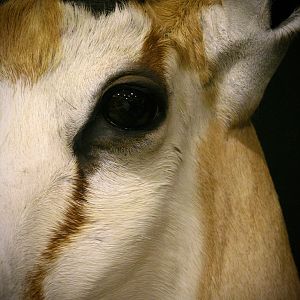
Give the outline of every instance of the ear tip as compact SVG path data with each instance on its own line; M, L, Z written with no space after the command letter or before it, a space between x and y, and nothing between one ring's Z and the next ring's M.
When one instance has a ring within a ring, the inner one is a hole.
M283 39L287 38L288 39L292 38L298 34L300 33L300 7L299 7L291 14L289 18L288 18L284 21L274 30L276 35L279 39Z

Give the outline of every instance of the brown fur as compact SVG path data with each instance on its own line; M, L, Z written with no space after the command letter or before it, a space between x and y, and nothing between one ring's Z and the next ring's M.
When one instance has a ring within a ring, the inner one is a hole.
M200 19L203 7L221 2L218 0L199 0L195 1L173 0L150 0L145 2L142 7L145 12L152 20L152 29L147 38L144 45L142 62L151 62L154 69L162 73L165 69L164 64L168 48L176 49L179 59L179 64L184 68L194 70L198 73L203 84L209 81L210 77L210 68L207 62L205 55L204 45Z
M204 268L200 283L199 299L299 299L300 295L299 284L280 207L268 169L254 130L252 126L248 124L240 128L226 129L221 125L213 123L208 130L207 137L203 140L199 149L199 167L200 191L199 198L201 202L201 217L205 231L205 243Z
M254 131L250 125L228 130L217 123L210 127L206 139L202 141L199 151L199 195L205 238L204 269L199 288L199 298L204 299L216 298L223 299L295 299L300 296L296 272L290 250L281 212L270 176ZM61 18L58 1L52 0L11 0L0 6L0 76L15 81L23 77L35 82L54 63L59 51L60 37L60 22ZM166 70L164 65L169 48L175 49L180 60L179 65L185 68L197 71L203 84L210 82L211 70L206 58L200 23L201 8L221 1L217 0L163 0L150 0L141 6L153 21L152 28L144 44L141 63L147 65L160 74L164 74ZM79 232L87 221L84 208L86 190L84 178L81 173L76 181L76 187L64 220L54 232L42 255L39 263L28 277L28 286L25 299L43 299L43 282L53 263L66 247Z
M0 77L8 79L14 82L22 77L27 81L36 81L54 62L57 53L59 49L60 39L60 25L62 17L57 0L9 0L0 6Z
M42 253L39 264L34 269L32 273L28 275L28 278L25 295L25 299L29 300L39 300L44 299L43 288L43 282L53 263L70 242L71 243L74 236L78 235L83 226L87 221L87 217L84 212L84 208L87 185L85 178L81 171L79 169L77 178L74 183L75 187L70 204L65 214L65 220L62 221L54 232L50 239L47 247Z

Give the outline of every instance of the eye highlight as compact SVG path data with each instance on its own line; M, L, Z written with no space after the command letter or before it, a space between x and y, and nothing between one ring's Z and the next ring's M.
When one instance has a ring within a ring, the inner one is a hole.
M107 122L121 129L128 130L140 130L153 127L162 112L162 105L159 104L161 100L159 95L150 89L124 84L122 84L114 87L105 93L102 99L103 103L102 104L101 111Z
M109 82L103 90L94 109L85 125L80 129L74 138L73 147L74 152L84 164L88 164L94 159L99 159L98 154L102 151L108 151L111 153L128 153L125 151L140 151L143 149L153 149L161 139L164 131L158 130L161 126L167 115L168 103L168 92L164 85L154 76L126 75Z
M132 131L151 130L158 126L166 114L166 102L167 98L165 90L159 84L148 78L130 75L132 76L126 76L115 81L104 93L100 101L100 108L98 112L98 118L100 113L107 123L122 130Z

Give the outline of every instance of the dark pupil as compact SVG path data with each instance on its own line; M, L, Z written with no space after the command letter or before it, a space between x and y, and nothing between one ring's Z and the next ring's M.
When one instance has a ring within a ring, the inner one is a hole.
M151 99L151 95L149 95L139 90L132 88L127 87L123 87L111 93L108 99L106 104L104 113L109 122L123 129L143 129L150 125L155 118L157 113L157 105L155 99Z

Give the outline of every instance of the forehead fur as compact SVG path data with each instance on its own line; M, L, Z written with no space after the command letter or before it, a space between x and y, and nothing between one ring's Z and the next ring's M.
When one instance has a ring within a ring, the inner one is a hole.
M152 19L152 27L144 44L142 56L142 62L160 73L162 72L166 53L168 48L175 48L179 56L181 65L196 70L204 81L210 76L206 60L200 22L200 16L203 7L218 3L221 0L198 0L192 1L182 0L64 0L7 0L0 7L0 77L15 81L21 78L25 78L29 81L35 81L54 64L60 47L62 15L59 3L68 2L78 6L86 8L97 14L107 14L113 11L116 6L122 7L127 4L131 4L141 9L141 13Z
M149 15L152 20L152 30L149 35L148 39L145 43L144 50L144 55L147 60L156 60L154 65L159 65L156 59L161 59L163 51L162 49L175 48L179 56L180 64L185 68L196 70L203 82L206 82L210 76L209 68L205 56L203 37L200 20L203 8L215 4L221 4L221 0L196 0L192 1L186 0L146 0L142 6L144 11Z
M61 12L60 11L58 1L54 0L9 0L0 5L0 77L9 79L13 81L23 77L33 82L46 71L53 62L55 56L59 48Z

